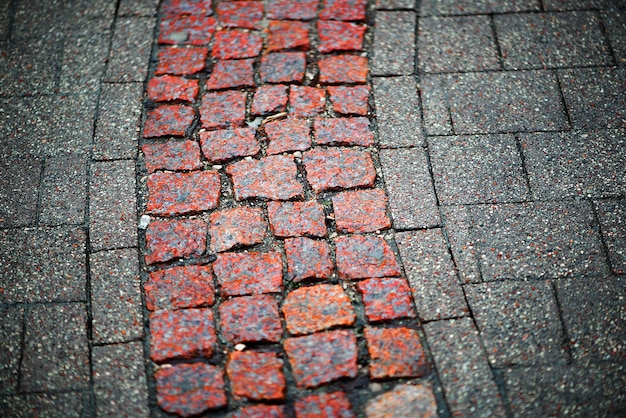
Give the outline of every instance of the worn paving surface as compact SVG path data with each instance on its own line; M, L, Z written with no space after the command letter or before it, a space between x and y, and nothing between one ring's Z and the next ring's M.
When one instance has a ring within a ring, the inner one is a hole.
M0 0L0 416L50 416L385 417L444 416L625 416L626 405L626 4L621 0L280 0L248 1L186 0Z

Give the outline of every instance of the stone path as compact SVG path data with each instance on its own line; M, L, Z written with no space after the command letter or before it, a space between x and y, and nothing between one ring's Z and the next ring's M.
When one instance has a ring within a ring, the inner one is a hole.
M222 416L226 417L623 416L626 411L625 217L626 209L626 11L621 0L429 0L312 0L216 1L207 0L31 1L0 1L0 323L0 416Z

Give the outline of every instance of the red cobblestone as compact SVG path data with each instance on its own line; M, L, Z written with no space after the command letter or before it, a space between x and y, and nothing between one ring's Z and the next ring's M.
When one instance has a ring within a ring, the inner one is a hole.
M235 247L244 246L248 246L261 243L268 234L268 227L261 210L257 208L241 207L238 207L214 212L210 216L209 232L211 240L211 249L217 252L225 251Z
M306 57L304 53L300 52L286 52L282 53L271 53L264 56L261 63L260 72L262 81L268 83L277 83L302 82L305 73L306 65Z
M288 98L287 86L281 85L266 85L258 88L255 93L254 96L251 109L252 114L257 115L262 115L285 111Z
M374 236L346 236L335 238L337 266L339 271L340 277L347 279L379 278L386 277L395 277L401 274L400 267L390 246L382 237Z
M248 29L260 29L261 27L260 23L263 17L263 3L256 1L233 1L225 2L226 1L218 3L217 12L219 16L220 24L225 27L236 27Z
M269 0L268 3L267 14L268 18L273 19L311 20L316 17L318 5L318 0Z
M194 15L170 15L168 16L163 16L161 20L159 34L159 44L176 44L199 45L205 45L209 43L215 31L218 22L212 16ZM182 33L186 34L186 38L182 40L178 38Z
M209 129L235 127L242 126L245 120L246 98L246 93L237 91L225 91L221 92L206 93L203 97L203 102L200 110L202 126Z
M194 364L180 364L160 369L155 374L157 398L158 403L164 411L186 417L199 414L209 409L219 408L228 404L224 388L224 380L222 370L215 366L202 363Z
M389 418L389 411L394 411L402 416L407 416L425 418L437 418L438 416L436 399L431 388L424 385L414 385L402 384L397 386L392 390L382 394L371 400L367 403L366 410L366 414L367 418Z
M212 90L245 87L251 87L255 86L253 77L254 73L253 65L254 63L254 59L246 59L242 60L221 60L217 62L213 69L213 71L206 85L207 89Z
M373 379L408 377L420 377L425 375L427 371L426 361L417 331L407 328L392 328L388 329L378 328L365 328L364 333L367 342L368 350L370 357L370 374Z
M232 389L233 396L236 398L245 398L253 400L283 400L285 396L286 381L282 370L283 364L283 360L279 358L276 353L270 352L263 352L247 351L245 352L233 352L229 354L226 369Z
M353 118L317 118L314 123L315 141L317 145L357 145L367 147L374 144L374 138L373 134L369 128L370 123L368 119L363 117L357 117Z
M160 77L154 77L149 81L147 91L149 98L155 101L174 101L179 100L189 102L193 102L197 96L199 91L198 80L192 80L174 76L165 75Z
M406 280L399 278L383 278L381 279L370 279L362 281L357 284L357 288L361 292L366 316L370 322L389 320L400 318L412 318L416 317L412 302L411 292Z
M318 49L321 53L326 53L334 51L362 51L364 34L367 28L365 25L360 25L346 22L330 21L323 21L319 20L317 26L320 42Z
M292 115L298 117L305 117L316 116L324 111L326 91L323 89L305 86L292 86L290 90L289 104L289 110Z
M285 239L285 249L288 267L288 280L295 282L299 282L314 279L326 279L331 277L333 269L333 264L330 255L330 247L326 242L313 240L306 238Z
M323 207L316 201L308 201L306 202L269 202L267 207L271 230L274 235L278 237L296 237L305 235L319 237L325 236L327 232Z
M219 201L221 184L219 174L214 171L196 171L188 173L175 173L159 172L149 175L147 183L149 194L146 212L151 214L169 216L201 212L216 208Z
M367 79L368 69L368 59L364 57L356 55L338 55L324 58L320 60L318 64L320 72L320 82L330 84L355 83L365 83Z
M347 396L344 392L334 392L308 396L295 402L295 410L296 418L351 418L355 417L351 404Z
M310 48L309 33L309 29L310 27L308 23L297 21L271 21L268 28L269 32L268 36L267 47L268 51L279 51L287 49L302 49L306 50Z
M161 7L162 13L165 15L181 15L185 14L202 15L207 16L212 14L212 0L165 0Z
M286 200L303 196L303 186L296 180L297 168L291 155L277 155L263 158L259 160L243 160L229 166L226 170L233 183L235 197L238 201L250 198L260 198L274 200Z
M238 157L252 156L260 152L260 146L255 137L255 128L234 128L234 129L199 132L201 148L204 155L210 163L222 163Z
M338 113L343 114L354 114L363 116L368 114L368 103L370 91L369 86L355 86L351 87L345 86L329 86L328 91L330 96L330 100L333 105L333 110Z
M308 334L338 326L351 326L355 320L355 315L350 300L339 285L320 284L309 287L298 288L287 295L282 306L282 311L285 318L286 326L290 334L295 335Z
M202 355L208 358L213 354L217 340L212 310L206 309L188 309L173 311L157 311L150 314L150 345L151 359L157 363L176 358L189 358Z
M191 48L175 48L171 47L162 49L158 52L158 64L155 71L155 75L171 74L176 75L185 75L194 74L204 69L208 53L208 49L195 47Z
M303 151L309 149L311 146L310 128L307 121L302 119L289 118L289 119L274 121L266 124L264 128L267 135L270 141L267 150L268 155L278 154L290 151Z
M231 415L230 418L285 418L284 407L277 405L255 405L251 406L245 407L239 410Z
M366 10L367 0L323 0L323 7L319 17L324 20L334 20L349 21L364 20Z
M147 144L142 146L142 151L145 157L145 163L149 174L159 170L168 170L172 171L189 170L196 170L202 167L200 159L200 148L196 141L186 140L184 141L171 141L164 143Z
M270 295L261 295L259 296L246 296L234 298L225 301L220 305L219 310L221 321L221 329L225 339L233 344L253 342L277 342L281 339L282 333L282 329L277 302Z
M284 341L284 347L289 359L297 386L301 388L312 388L343 378L354 378L357 374L357 352L356 337L352 331L342 330L336 330L300 337L290 338Z
M213 265L214 272L220 287L220 296L229 296L256 295L266 293L278 293L282 291L282 261L281 254L277 252L272 252L268 253L228 253L218 254L217 259Z
M147 264L153 264L159 262L163 262L178 258L198 256L202 255L206 248L206 224L201 219L193 219L191 220L160 220L151 222L148 227L146 233L146 250L145 259Z
M163 105L147 112L147 118L144 125L143 138L151 138L171 135L174 136L185 136L188 130L195 118L195 112L193 108L181 105Z
M215 300L212 269L210 265L196 265L175 267L150 273L149 280L144 286L147 310L153 311L162 309L171 310L212 306Z
M258 56L263 46L263 41L260 35L242 30L228 30L218 31L215 36L215 40L212 52L213 58L224 59L252 58Z
M305 153L303 159L307 174L307 178L316 194L328 190L345 189L357 187L373 187L376 176L376 173L371 156L368 152L346 149L315 149Z
M345 192L333 196L332 199L337 227L340 232L354 233L359 232L373 232L391 227L391 223L386 213L387 198L383 190L376 189L371 190L361 190Z

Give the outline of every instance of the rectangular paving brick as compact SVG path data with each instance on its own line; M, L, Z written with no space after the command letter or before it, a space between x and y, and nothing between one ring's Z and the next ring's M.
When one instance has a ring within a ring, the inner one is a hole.
M600 14L604 28L613 52L617 61L618 65L624 65L626 62L626 25L623 23L626 18L626 12L624 11L611 10L607 12L601 12Z
M0 397L0 410L8 416L28 416L32 415L43 416L61 416L65 418L79 418L83 417L87 414L86 407L89 401L88 395L83 392L70 392L66 393L46 393L26 394Z
M477 331L470 317L456 320L432 322L424 325L427 340L444 389L445 395L453 416L464 416L470 411L480 412L480 416L506 416L505 409L492 373L479 340Z
M421 0L420 16L441 15L455 15L476 14L501 13L527 11L539 11L541 6L540 0Z
M18 376L23 332L22 333L24 313L24 308L17 306L11 307L0 307L0 319L1 317L0 327L0 394L17 393Z
M0 57L0 95L12 95L50 94L54 92L56 85L56 69L61 56L61 36L52 34L43 39L31 38L28 42L16 43L3 48L3 53Z
M155 23L155 19L150 17L144 18L121 18L117 19L114 31L112 45L105 77L105 81L110 82L132 82L130 81L142 82L146 79L152 44L153 31Z
M621 200L615 200L599 201L595 202L595 208L599 221L604 241L607 246L609 257L614 274L623 274L626 270L626 230L624 227L626 220L626 200Z
M403 9L407 9L414 10L416 5L416 0L376 0L375 4L376 10L388 10Z
M67 154L61 154L56 156L46 159L44 169L42 186L40 223L44 225L80 224L84 222L86 206L87 182L87 163L85 155Z
M445 83L445 76L441 75L421 75L419 87L420 91L423 109L424 125L427 135L449 135L453 133L451 118Z
M555 10L559 11L576 10L601 9L606 9L617 8L624 5L623 4L622 0L542 0L545 9L551 11Z
M445 227L452 255L459 274L460 278L463 283L476 282L481 282L481 274L476 256L476 250L472 233L472 220L468 206L445 206L440 208L445 223Z
M414 35L415 31L416 19L415 13L406 11L393 12L380 11L376 13L376 22L374 30L374 41L372 49L372 56L371 69L373 75L408 75L414 73L415 39Z
M118 11L118 16L146 16L148 17L155 16L159 5L159 0L121 0Z
M24 226L35 223L37 216L37 210L39 191L39 186L43 165L41 160L30 155L22 155L16 154L10 156L4 153L4 147L2 147L2 158L0 162L0 172L12 174L0 176L0 227L13 227ZM7 146L9 153L11 147Z

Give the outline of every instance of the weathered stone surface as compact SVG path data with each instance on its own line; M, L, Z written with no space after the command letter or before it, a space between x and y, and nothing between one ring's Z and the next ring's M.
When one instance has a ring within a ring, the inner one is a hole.
M273 200L287 200L302 197L303 193L303 187L297 180L297 169L292 156L286 155L267 156L259 160L244 160L228 166L226 170L232 181L236 200L240 201L249 198L259 198Z
M310 127L306 120L301 119L289 118L291 119L279 120L268 123L264 126L265 131L270 141L267 150L268 155L278 154L291 151L305 151L311 147Z
M278 51L288 49L301 49L306 50L310 48L309 33L309 24L304 22L287 20L282 21L278 21L270 21L268 28L267 49L269 51Z
M263 16L263 4L256 1L235 1L233 2L220 2L217 6L217 15L218 13L220 23L225 27L236 27L248 29L260 29Z
M295 282L317 279L325 279L330 278L333 271L333 266L330 247L326 242L313 240L308 238L294 238L285 240L285 251L287 259L288 271L288 280Z
M397 418L412 417L435 418L438 416L436 399L431 388L423 385L414 385L402 384L397 386L392 390L374 398L367 403L366 410L366 414L367 418Z
M283 19L306 20L310 20L316 17L319 0L268 0L267 15L270 19Z
M227 341L234 344L248 342L278 342L282 336L282 329L277 301L272 297L268 295L260 295L258 296L246 296L229 299L225 301L220 305L219 310L221 321L221 331Z
M199 256L203 254L206 248L206 225L204 221L197 219L190 220L161 220L151 222L146 232L146 246L145 259L147 264L153 264L159 262L163 262L178 258Z
M209 43L215 31L217 24L215 17L199 15L186 14L184 15L164 15L161 19L159 34L159 44L177 44L200 45L205 45ZM181 34L185 35L183 41L179 38Z
M254 245L263 242L263 239L267 236L268 230L267 222L263 218L262 212L259 208L237 207L214 212L210 216L209 232L211 239L211 249L217 252L226 251L234 247Z
M223 296L234 296L267 293L278 293L282 291L282 261L280 253L273 252L271 253L225 253L217 255L217 260L213 263L213 268L220 287L220 294Z
M322 9L319 15L321 19L348 21L364 20L366 11L367 1L365 0L324 0L322 4Z
M153 110L147 112L147 118L144 127L143 134L144 138L152 138L164 136L185 136L189 129L195 118L195 112L193 108L181 105L162 105Z
M221 186L219 174L215 171L196 171L188 173L173 173L159 172L149 175L147 183L149 195L146 213L165 216L171 216L201 212L216 208L219 202Z
M307 174L307 179L316 193L319 193L327 190L344 189L359 187L372 187L376 176L376 173L371 156L368 152L360 151L349 149L315 149L304 154L303 161Z
M288 97L287 86L283 85L265 85L259 87L256 91L252 103L251 112L255 115L264 115L284 111L286 108Z
M306 86L291 86L289 98L289 111L293 116L300 117L307 117L316 116L324 111L326 93L324 89Z
M410 289L405 279L399 278L382 278L380 279L368 279L358 283L357 287L361 294L366 317L371 322L390 320L401 318L416 318Z
M24 308L18 306L16 307L0 307L0 314L3 320L0 324L0 393L5 394L16 393L18 384L18 376L20 365L20 360L23 332Z
M234 30L223 30L219 31L215 34L212 52L212 57L220 59L231 59L252 58L257 56L261 51L263 44L263 40L260 35L254 32L248 32L236 29Z
M354 418L355 416L352 410L352 406L347 396L344 392L336 391L338 392L322 393L318 395L311 395L303 398L297 401L294 406L297 418Z
M377 278L399 276L401 273L399 264L391 247L382 237L374 236L366 236L357 235L339 237L335 239L337 262L337 266L341 278L348 279Z
M336 21L328 21L320 20L317 24L318 35L320 39L320 43L318 49L321 53L326 53L334 51L362 51L364 34L367 28L366 26L352 23Z
M306 55L302 52L283 52L281 53L270 53L263 56L261 63L260 71L261 81L268 83L279 83L302 82L305 73L306 63Z
M626 200L614 200L612 201L599 201L595 203L596 210L600 225L602 234L607 247L612 269L615 274L623 274L626 270L626 231L623 227L626 222Z
M228 417L232 418L285 418L285 412L283 406L275 405L262 405L255 405L244 407L235 412Z
M363 190L343 192L332 197L334 211L337 228L340 232L353 233L373 232L379 230L390 228L391 223L386 214L386 209L387 199L383 190L377 189L371 190Z
M275 236L282 237L294 237L306 235L309 236L322 237L326 235L327 231L324 213L322 205L315 201L308 201L306 202L268 202L268 215L272 232Z
M183 141L171 141L163 143L145 144L141 148L145 158L145 162L149 175L157 170L180 171L196 170L202 167L200 160L200 148L197 142L189 140Z
M355 86L351 87L345 86L328 86L328 91L330 96L330 100L333 106L333 110L338 113L347 115L352 114L366 116L369 110L368 103L370 91L369 86Z
M233 88L253 87L255 85L254 80L254 68L253 70L254 59L245 59L241 60L218 60L213 69L212 73L206 84L207 90L215 90Z
M200 132L199 134L202 151L204 155L210 163L223 163L235 158L256 155L260 150L260 146L255 136L255 128L234 128L221 130Z
M354 83L364 83L367 81L368 69L368 58L356 55L338 55L320 59L318 63L320 71L320 82L329 84Z
M370 123L368 119L363 117L356 117L352 118L316 118L314 123L315 141L317 145L355 145L367 147L374 144L374 137L372 132L369 127Z
M181 266L157 271L150 273L148 282L144 286L146 305L147 309L151 311L162 310L171 310L187 308L198 308L212 305L215 300L212 269L210 265L197 265L195 266Z
M203 96L200 111L202 126L210 129L236 127L243 125L245 117L246 93L237 91L227 91L223 92L217 92L207 93Z
M199 92L198 81L175 76L167 75L152 78L148 83L147 93L149 98L157 102L164 101L175 101L179 100L189 102L194 102Z
M373 379L408 377L416 377L425 375L428 370L424 353L417 331L407 328L373 328L367 327L364 331L370 357L370 374Z
M158 56L158 63L155 71L155 75L171 74L176 75L185 75L194 74L204 69L208 52L208 48L200 48L194 47L192 48L164 48L159 51Z
M226 368L234 397L239 398L245 398L253 400L282 400L285 396L286 382L282 371L283 365L283 360L279 358L276 353L270 352L263 352L248 351L244 352L235 352L229 353Z
M406 34L414 34L416 25L416 18L415 13L407 11L376 12L376 24L374 30L374 39L372 51L372 58L371 67L373 75L409 75L414 73L415 61L415 37Z

